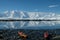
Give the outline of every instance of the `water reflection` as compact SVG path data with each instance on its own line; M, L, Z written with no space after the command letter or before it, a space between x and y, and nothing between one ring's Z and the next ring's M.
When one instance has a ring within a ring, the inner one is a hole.
M57 28L59 28L60 24L60 21L16 21L14 22L0 22L0 29L3 28L25 28L29 27L27 28L32 27L33 28L34 27L38 27L36 28L41 27L47 26L45 27L47 28L48 27L52 27L53 26Z

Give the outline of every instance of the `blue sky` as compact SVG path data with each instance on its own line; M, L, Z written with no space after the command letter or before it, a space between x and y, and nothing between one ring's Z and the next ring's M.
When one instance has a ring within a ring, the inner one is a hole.
M0 11L9 10L15 10L28 11L34 11L47 12L53 12L60 13L59 10L60 12L60 0L0 0Z

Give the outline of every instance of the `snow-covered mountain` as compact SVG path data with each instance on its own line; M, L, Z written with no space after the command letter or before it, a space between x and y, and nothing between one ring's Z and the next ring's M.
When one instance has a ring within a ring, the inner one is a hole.
M47 19L51 20L55 19L56 20L60 20L60 14L49 12L45 13L47 12L30 12L22 11L18 11L14 10L16 11L12 10L14 11L7 11L0 14L0 19ZM0 22L0 26L1 24L0 28L14 28L14 29L21 28L31 28L29 27L36 28L36 27L39 28L39 27L42 28L40 27L45 28L45 27L42 26L49 26L47 27L46 28L60 28L60 27L55 27L58 26L60 25L60 21L24 21L16 22L18 21L15 22ZM53 25L54 27L52 27ZM55 26L55 25L56 25L57 26ZM1 27L1 26L2 26L3 27Z
M52 13L52 12L26 12L26 11L16 11L16 10L15 11L13 10L13 11L8 11L8 12L5 12L2 14L0 13L0 19L4 18L3 19L6 19L7 18L9 19L10 18L14 19L15 18L15 19L50 19L51 21L52 19L60 20L60 14L57 14L57 13ZM1 17L3 17L1 18Z

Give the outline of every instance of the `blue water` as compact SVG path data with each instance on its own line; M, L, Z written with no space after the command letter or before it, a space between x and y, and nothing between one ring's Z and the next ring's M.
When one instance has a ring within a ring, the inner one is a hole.
M0 22L0 29L60 29L60 21L17 21L15 22Z

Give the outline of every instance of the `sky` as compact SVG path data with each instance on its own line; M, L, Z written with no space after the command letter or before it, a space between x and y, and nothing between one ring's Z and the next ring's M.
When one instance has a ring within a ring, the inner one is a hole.
M0 0L0 12L7 10L15 10L28 11L33 11L46 12L53 12L60 13L60 0Z

